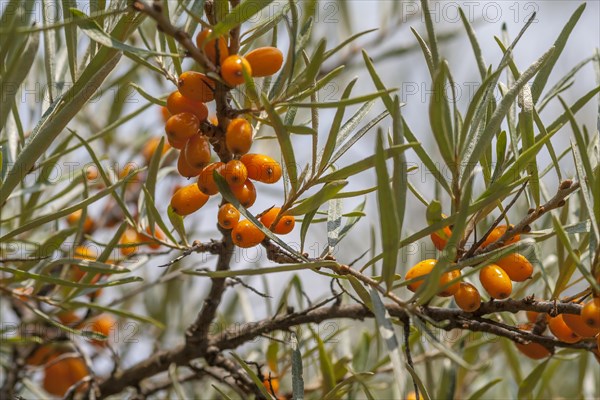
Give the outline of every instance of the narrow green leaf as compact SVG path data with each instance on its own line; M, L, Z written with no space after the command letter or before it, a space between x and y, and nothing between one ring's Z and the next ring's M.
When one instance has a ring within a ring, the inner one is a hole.
M535 367L529 375L520 383L518 393L518 398L522 399L529 398L534 389L538 382L541 378L550 360L551 359L546 359L545 361Z
M348 178L366 170L372 168L376 165L376 154L363 159L362 160L344 167L340 169L322 177L317 180L318 183L323 183ZM420 143L410 143L393 146L384 150L383 153L384 161L390 158L402 154L406 149L421 147Z
M503 381L504 380L499 378L491 381L485 384L480 388L471 394L471 395L468 400L480 400L487 391L498 383Z
M392 288L397 264L399 233L395 201L389 182L389 177L385 161L385 157L383 145L383 136L381 132L378 136L375 157L375 165L378 187L377 196L381 230L381 236L383 251L383 264L382 275L388 291Z
M288 214L293 215L303 215L319 208L321 205L335 197L336 194L348 184L348 182L343 180L336 180L327 183L316 193L314 195L304 199L297 205L288 210Z
M295 264L285 264L272 267L265 267L249 269L245 269L226 271L184 271L185 274L215 278L223 278L237 276L243 276L264 275L272 273L285 272L320 268L325 267L333 267L337 265L337 263L333 261L312 261Z
M272 399L273 397L267 390L262 381L258 377L254 371L248 365L244 360L235 353L231 351L231 355L244 370L249 376L258 388L261 394L267 399Z
M286 170L294 193L297 189L298 184L297 175L297 166L293 148L289 133L285 130L285 126L279 115L264 94L261 94L262 103L266 111L269 116L280 146L284 161Z
M322 391L324 396L333 389L336 385L336 381L332 363L331 359L328 353L325 348L324 344L320 336L316 333L313 334L314 338L317 343L320 370L322 378Z
M170 221L172 225L180 237L185 246L189 248L189 242L188 244L187 236L184 223L182 216L174 212L173 208L169 205L167 210L167 214Z

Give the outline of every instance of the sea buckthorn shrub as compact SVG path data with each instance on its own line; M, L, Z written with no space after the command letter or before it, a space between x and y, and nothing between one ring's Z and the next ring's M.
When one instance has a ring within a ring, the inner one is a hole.
M597 5L568 2L535 5L539 10L501 1L500 22L474 17L465 5L451 22L446 2L279 2L246 0L90 1L88 6L60 0L37 2L12 0L0 7L0 321L0 398L234 398L265 399L598 398L600 369L600 141L597 129L598 76ZM39 7L60 9L54 22L38 15ZM377 31L366 28L378 18Z

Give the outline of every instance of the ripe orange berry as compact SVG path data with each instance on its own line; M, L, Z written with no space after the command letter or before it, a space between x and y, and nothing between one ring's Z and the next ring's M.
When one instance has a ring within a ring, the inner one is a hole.
M433 259L427 259L420 262L415 265L407 272L405 276L405 280L409 280L415 278L428 275L433 269L437 261ZM418 280L408 285L407 287L411 292L416 292L418 289L424 282L423 280Z
M545 347L538 343L531 342L524 344L515 342L517 349L522 353L528 357L532 359L537 360L547 357L551 355L550 351ZM527 324L519 326L520 329L529 330L531 329L531 325Z
M150 163L152 157L156 151L160 142L160 137L153 137L148 140L145 144L142 149L142 153L143 157L147 164ZM163 156L171 147L168 143L164 143L162 153Z
M584 304L581 312L581 316L584 321L589 327L593 328L600 329L600 298L596 297Z
M248 171L248 177L253 180L271 184L276 182L281 178L282 172L281 167L277 161L268 156L260 154L245 154L240 159L244 164Z
M267 375L263 380L263 384L267 390L270 394L277 394L279 390L279 381L277 377L273 376L270 377L270 379Z
M448 238L451 236L452 232L450 228L448 227L444 227L442 231L445 236L444 238L441 233L435 232L430 235L430 237L435 247L440 251L444 249L446 245Z
M221 76L228 85L232 87L239 85L245 82L244 77L243 70L247 70L246 71L248 75L252 75L252 70L250 65L245 58L238 55L233 55L228 57L222 62L221 69Z
M86 364L81 357L68 357L48 364L44 369L44 375L43 386L45 391L53 395L62 397L69 389L72 386L89 375ZM85 389L86 385L81 385L77 391L82 393Z
M295 217L288 215L283 215L275 226L272 226L276 218L279 214L282 208L274 207L262 215L260 219L264 226L273 231L274 233L282 235L290 233L294 229L295 223Z
M426 259L413 266L405 275L405 280L413 279L421 276L426 277L433 269L437 262L435 259ZM439 280L439 286L440 288L444 287L447 283L456 278L460 275L460 271L456 270L455 270L442 274ZM459 289L460 285L458 282L438 293L441 296L451 296ZM408 285L407 288L411 291L415 293L424 282L424 280L418 280Z
M54 346L50 345L43 345L38 347L26 358L25 363L32 366L39 366L43 365L47 363L58 356L58 350Z
M111 330L116 329L116 320L111 315L107 314L101 314L92 320L86 330L92 332L98 333L103 335L109 338ZM103 347L108 344L107 340L91 339L91 343L97 346Z
M95 166L91 166L87 168L86 169L86 173L85 171L86 179L89 181L95 181L99 176L99 172L97 167Z
M185 142L198 133L199 127L199 121L196 116L188 112L176 114L169 118L165 126L165 130L168 138L176 142Z
M246 248L253 247L257 245L264 240L265 236L263 232L250 221L248 220L242 220L234 227L231 233L233 243L239 247Z
M283 53L278 49L274 47L261 47L249 52L245 57L251 67L252 75L254 77L261 77L273 75L280 69L283 63Z
M469 312L473 312L480 308L481 301L481 297L476 287L469 283L461 282L458 290L454 295L454 299L457 305L464 311Z
M199 169L203 168L210 162L211 156L211 151L209 142L207 138L201 135L195 135L189 139L185 147L184 151L186 155L186 159L189 164L194 167Z
M600 332L600 328L596 328L589 326L581 315L571 314L563 314L563 319L567 326L573 330L576 334L584 338L591 338Z
M164 122L166 122L169 118L171 115L171 114L166 106L161 106L161 114Z
M480 274L479 277L482 285L491 297L497 299L504 299L509 297L512 291L512 284L509 277L503 269L493 263L480 270Z
M167 137L167 143L169 146L179 150L183 150L186 144L187 144L187 140L181 140L183 141L176 140L168 136Z
M461 275L460 270L452 270L442 275L439 282L439 287L444 289L438 293L439 296L446 297L453 296L459 290L460 286L460 282L457 281L449 286L446 286L452 281L460 277Z
M200 191L197 184L190 184L179 189L171 198L170 204L174 212L182 216L188 215L200 209L208 200L208 196Z
M64 311L57 313L57 317L59 321L63 324L68 326L72 326L77 322L81 319L80 318L75 312L71 310L66 310L68 311Z
M246 181L248 177L248 173L246 168L244 164L239 160L232 160L227 162L223 168L219 172L225 179L230 186L231 187L235 187L243 185Z
M194 115L198 118L199 122L205 121L208 116L208 109L203 102L193 100L183 96L179 91L174 91L167 99L167 107L169 112L173 115L181 113L190 113Z
M214 180L213 171L222 169L225 164L222 162L215 162L205 167L199 175L197 185L200 191L205 194L210 196L219 193L218 188Z
M239 221L240 215L239 211L230 203L226 203L219 208L218 215L218 224L224 229L233 229L237 225Z
M137 231L132 228L127 228L123 233L119 241L119 244L123 245L128 247L121 247L120 250L121 254L125 256L131 255L137 251L137 246L133 245L138 243L138 235Z
M154 231L154 238L153 238L152 232L149 226L146 229L146 234L141 235L144 240L147 240L151 242L147 246L155 250L161 247L161 243L157 240L164 240L165 236L162 230L156 225L155 224Z
M226 135L226 145L228 150L233 153L241 155L245 154L249 151L252 144L252 126L248 121L242 118L236 118L231 121L227 128Z
M517 253L513 253L497 261L496 260L496 264L504 270L512 281L522 282L530 278L533 273L533 265L523 256Z
M214 100L215 86L215 82L204 74L193 71L188 71L181 74L178 81L179 92L185 97L195 101L204 102L209 102Z
M507 225L499 225L495 228L494 228L490 234L482 244L480 248L484 248L490 244L497 241L503 234L507 231L508 227ZM502 244L504 245L508 245L516 242L520 240L520 236L521 235L517 234L507 241Z
M257 193L256 195L256 190L252 182L248 178L243 185L239 186L232 186L231 190L237 199L245 208L249 208L253 205L256 199Z
M178 172L181 176L189 178L197 176L201 173L203 167L197 168L191 165L186 156L186 151L181 151L178 158L177 167Z
M67 222L70 226L74 226L78 224L81 218L83 212L80 208L79 210L75 211L67 216ZM93 219L87 214L83 224L83 233L89 233L93 232L95 228L95 224Z
M548 322L548 326L550 330L554 335L558 339L563 342L568 343L575 343L581 340L581 337L575 333L572 329L567 326L563 319L563 315L562 314L555 317L550 317Z
M211 32L212 34L212 29L206 29L201 31L200 31L196 38L196 43L197 47L202 49L207 57L212 63L216 65L217 56L217 52L218 52L219 59L221 66L224 61L229 55L226 39L221 36L217 39L213 39L207 42L206 39Z

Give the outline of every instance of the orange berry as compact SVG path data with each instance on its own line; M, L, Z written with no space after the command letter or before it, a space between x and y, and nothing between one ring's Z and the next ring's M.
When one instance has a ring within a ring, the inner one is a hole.
M218 126L219 124L219 123L218 119L216 115L211 115L213 116L208 117L208 121L215 126Z
M243 185L246 181L248 177L248 173L246 168L244 164L239 160L232 160L227 162L223 168L219 172L225 179L230 186L230 187L234 187Z
M245 58L238 55L233 55L228 57L222 62L221 69L221 76L228 85L232 87L245 83L243 71L244 69L250 75L252 75L252 70L250 65Z
M290 233L294 229L295 223L295 217L288 215L283 215L275 226L272 226L276 218L280 214L281 209L277 207L273 207L261 216L260 220L266 227L274 232L274 233L282 235Z
M134 245L138 242L138 234L136 230L132 228L127 228L120 238L119 243L120 244L128 247L121 247L120 250L121 254L125 256L131 255L137 251L137 246Z
M457 305L464 311L469 312L473 312L480 308L481 301L481 297L476 287L469 283L461 282L458 290L454 295L454 299Z
M86 173L85 171L86 178L88 181L92 181L96 180L99 176L99 172L97 167L93 165L87 168L86 169Z
M208 41L204 41L212 31L211 29L206 29L201 31L200 31L196 38L196 43L197 47L202 49L207 57L212 63L216 65L217 55L217 51L221 65L224 61L229 55L229 50L228 52L227 42L225 38L221 36L217 39L213 39Z
M435 259L428 259L420 262L413 266L405 275L405 280L413 279L422 276L424 277L431 273L437 262ZM439 280L439 287L442 288L450 281L460 276L460 271L455 270L442 274ZM460 282L457 282L441 291L438 295L446 297L456 293L460 286ZM418 280L408 285L407 287L411 292L416 292L420 286L424 283L424 280Z
M239 247L246 248L253 247L257 245L264 240L265 236L263 232L250 221L248 220L242 220L232 229L231 235L233 243Z
M512 291L512 284L509 277L503 269L493 263L480 270L480 274L479 277L482 285L491 297L497 299L504 299L509 297Z
M218 224L224 229L233 229L237 225L239 221L240 215L239 211L230 203L226 203L219 208L218 215Z
M200 191L205 194L210 196L219 193L218 188L215 181L214 182L213 171L215 170L219 171L225 164L222 162L215 162L205 167L199 175L197 185Z
M54 359L58 356L58 351L54 346L50 345L42 345L38 347L26 358L25 363L32 366L40 366L45 364Z
M65 395L69 388L77 383L81 380L89 375L87 367L85 363L81 357L68 357L48 364L44 369L44 375L43 386L45 391L53 395L61 397ZM84 391L87 385L80 385L77 391L80 392Z
M280 69L283 63L283 53L278 49L274 47L263 47L253 50L244 56L250 65L253 77L261 77L273 75Z
M201 173L203 167L197 168L190 163L186 156L186 151L181 151L178 158L177 167L178 172L181 176L189 178L197 176ZM187 144L186 147L187 149Z
M461 275L460 270L453 270L445 273L441 276L439 284L440 288L446 288L438 293L439 296L446 297L453 296L459 290L460 286L460 282L457 281L449 286L446 286L452 281L460 277Z
M59 313L56 315L59 321L63 324L68 326L72 326L77 322L81 319L80 318L75 312L71 310L66 310L68 311L63 311Z
M533 265L523 256L517 253L513 253L497 261L496 260L496 264L504 270L512 281L522 282L530 278L533 273Z
M231 121L227 128L226 135L226 146L229 151L235 154L245 154L249 151L252 144L252 126L248 121L242 118L236 118Z
M231 190L239 202L246 208L251 207L254 203L256 199L257 193L256 195L256 190L252 182L248 178L243 185L239 186L230 186Z
M245 154L240 159L246 167L248 171L248 177L253 180L259 181L265 183L275 183L281 178L282 172L281 167L277 161L268 156L260 154Z
M270 379L267 375L263 380L263 384L267 390L270 394L277 394L279 390L279 381L277 377L273 376L270 377Z
M409 280L415 278L428 275L433 269L437 261L433 259L427 259L420 262L415 265L407 272L405 276L405 280ZM408 285L407 287L411 292L416 292L418 289L424 282L423 280L418 280Z
M442 230L445 237L443 237L441 233L435 232L430 235L430 237L435 247L440 251L444 249L446 245L448 238L451 236L452 232L450 228L445 226Z
M215 82L204 74L193 71L188 71L181 74L178 81L179 92L185 97L192 100L202 102L209 102L214 100Z
M174 115L181 113L190 113L194 115L198 118L199 122L205 121L208 116L208 109L206 105L202 102L193 100L183 96L179 91L175 91L171 93L167 99L167 107L170 113Z
M208 200L208 196L202 192L200 190L197 184L191 184L181 188L172 196L170 204L174 212L183 216L191 214L201 208Z
M211 151L209 142L207 138L201 135L195 135L189 139L186 145L184 150L186 157L187 162L193 167L198 169L202 169L210 162L211 156Z
M584 305L581 312L581 316L585 323L591 328L600 329L600 298L596 297L598 298L594 298L586 303Z
M165 130L168 138L178 143L186 141L198 133L199 127L199 121L196 116L188 112L184 112L182 113L176 114L169 118L165 126ZM172 146L177 148L175 145Z
M508 227L507 225L500 225L494 228L490 234L482 244L479 248L484 248L490 244L497 241L503 234L507 231ZM507 241L502 244L504 245L508 245L516 242L520 240L520 236L521 235L517 234Z
M147 164L151 161L152 157L156 151L160 142L160 137L152 137L145 143L142 149L142 154ZM168 151L171 146L167 143L164 143L162 153L161 155L163 155Z
M80 208L79 210L75 211L67 216L67 222L70 226L74 226L78 224L81 218L83 212ZM93 219L87 214L85 220L83 224L83 233L89 233L93 232L95 228L95 224Z
M164 122L166 122L169 118L171 115L171 114L166 106L161 106L161 114Z
M538 343L532 342L526 343L524 344L515 342L517 349L523 354L532 359L537 360L547 357L551 355L550 351L545 347ZM518 328L526 330L530 330L531 326L529 325L522 325Z
M143 238L150 241L148 245L148 247L155 250L161 247L161 243L157 240L165 240L165 236L163 232L159 227L155 225L154 230L154 239L152 233L152 232L149 226L146 229L146 234L142 234Z
M563 319L567 326L573 330L576 334L584 338L591 338L600 332L600 328L596 328L589 326L581 315L571 314L563 314Z
M550 317L548 322L548 326L550 330L554 335L558 339L563 342L568 343L575 343L581 340L581 337L575 333L572 329L567 326L563 319L563 315L562 314L555 317Z
M167 136L167 143L169 146L179 150L183 150L186 144L187 144L187 140L184 140L180 141Z
M98 333L103 335L109 338L111 330L116 329L116 320L111 315L107 314L101 314L92 320L86 330L86 331ZM105 340L91 339L91 343L97 346L103 347L109 343Z

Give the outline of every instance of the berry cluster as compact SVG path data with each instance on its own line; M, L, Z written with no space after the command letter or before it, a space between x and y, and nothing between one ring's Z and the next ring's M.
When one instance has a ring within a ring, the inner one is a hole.
M170 147L180 150L177 165L177 169L180 175L187 178L197 178L196 182L180 188L171 197L170 207L177 215L186 216L202 208L211 196L220 192L214 177L215 172L221 175L238 201L247 209L255 203L257 194L253 181L269 184L276 183L283 176L280 164L266 155L249 153L253 140L253 127L245 118L220 119L225 126L219 127L219 121L209 122L207 103L215 100L215 93L220 83L199 72L187 71L180 75L177 89L167 98L165 131ZM212 30L203 30L197 36L196 43L212 63L217 66L226 91L245 82L245 77L260 77L272 75L280 69L283 63L283 54L275 47L265 47L253 50L244 57L237 55L230 55L225 37L207 40ZM231 230L232 241L239 247L251 247L260 243L265 237L263 232L248 220L240 220L240 212L232 205L224 202L218 212L218 221L221 228ZM272 208L259 215L263 224L278 234L288 234L294 227L294 218L281 213L279 208ZM211 148L224 144L227 151L227 160L213 161ZM208 136L206 132L218 132Z
M543 315L533 312L527 312L528 323L519 325L519 329L530 331L540 334L548 327L553 335L559 340L566 343L575 343L585 338L596 338L600 354L600 297L595 297L583 304L581 315L571 314ZM513 253L483 267L478 274L481 285L491 298L500 300L508 298L512 292L512 282L523 282L532 277L533 271L533 265L521 254ZM481 296L478 289L471 283L461 281L461 271L456 269L442 274L439 280L439 291L437 295L443 297L454 296L454 300L458 307L467 312L473 312L479 309L481 304ZM411 280L429 275L434 269L437 261L433 259L428 259L415 264L405 275L405 280ZM540 359L550 355L550 351L541 344L530 342L528 343L516 343L517 348L524 354L533 359ZM444 249L452 232L448 226L439 231L432 233L430 237L436 248L440 251ZM483 242L480 247L484 248L500 239L509 227L505 225L500 225L493 229ZM423 280L414 280L407 286L410 291L415 292L423 284ZM518 234L503 243L504 246L515 243L521 239Z
M530 278L533 273L533 266L524 256L514 253L482 268L479 274L480 283L488 294L495 299L506 299L512 294L512 281L521 282ZM460 270L456 269L442 274L439 283L440 291L437 296L445 297L454 296L455 301L460 308L468 312L476 311L480 306L481 296L477 288L472 284L460 281L461 274ZM436 264L436 259L429 259L420 262L411 268L404 277L408 280L428 275L434 268ZM448 226L440 232L434 232L431 236L432 241L438 250L443 250L452 232ZM500 225L491 232L481 246L484 247L498 240L508 228L506 225ZM418 280L408 285L408 289L414 292L421 286L424 280ZM504 244L506 245L517 242L521 236L516 235Z

